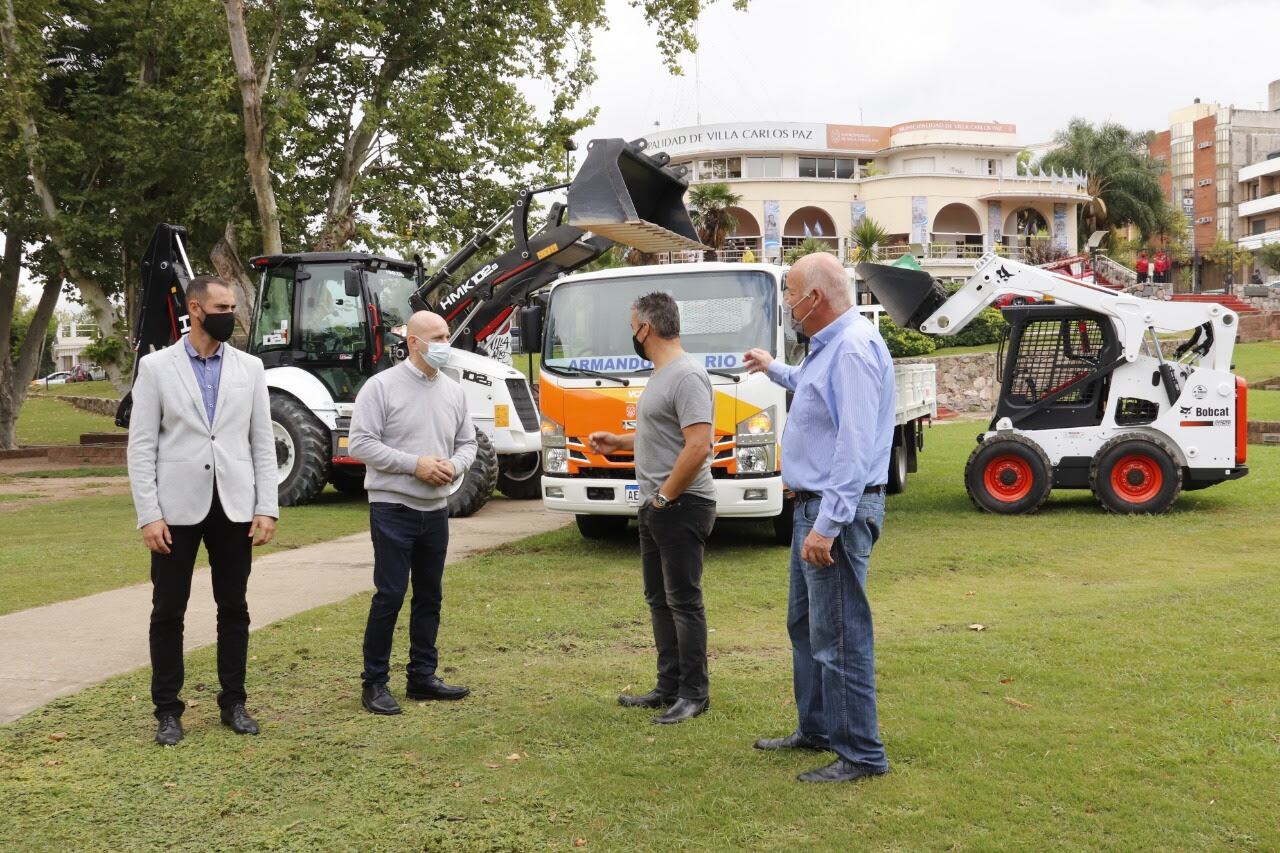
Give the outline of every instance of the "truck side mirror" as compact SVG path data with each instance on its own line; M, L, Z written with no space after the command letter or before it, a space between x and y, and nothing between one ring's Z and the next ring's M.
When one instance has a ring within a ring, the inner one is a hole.
M545 312L545 308L540 304L535 303L521 308L519 317L520 339L521 352L527 354L539 353L541 349Z
M344 271L344 291L346 296L354 298L358 297L362 294L363 272L358 269L348 269Z

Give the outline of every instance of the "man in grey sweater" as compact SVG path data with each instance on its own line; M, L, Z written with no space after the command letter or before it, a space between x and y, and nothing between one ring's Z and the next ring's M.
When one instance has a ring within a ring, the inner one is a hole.
M436 644L442 596L442 577L448 541L448 498L451 483L463 476L475 458L477 445L462 386L441 371L449 358L448 326L441 316L424 310L411 315L407 327L409 359L368 379L357 396L349 434L350 454L366 465L365 485L370 503L370 526L374 552L374 592L365 633L362 706L373 714L400 714L400 707L388 691L389 662L395 624L411 579L413 587L410 621L410 646L406 695L412 699L460 699L469 694L468 688L448 686L436 674L438 655Z

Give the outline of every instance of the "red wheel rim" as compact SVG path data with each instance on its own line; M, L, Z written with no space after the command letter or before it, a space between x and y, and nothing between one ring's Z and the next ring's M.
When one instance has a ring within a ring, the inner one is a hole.
M983 472L984 486L989 495L1002 502L1012 503L1024 498L1030 493L1034 477L1031 465L1023 458L1013 455L1002 455L989 460Z
M1161 491L1163 484L1163 472L1155 460L1144 454L1133 453L1123 456L1111 467L1110 481L1113 492L1128 503L1140 504L1154 499Z

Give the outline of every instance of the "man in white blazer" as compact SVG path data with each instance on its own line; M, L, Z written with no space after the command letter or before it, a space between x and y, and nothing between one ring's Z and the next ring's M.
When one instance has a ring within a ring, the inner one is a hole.
M277 469L267 387L261 360L226 345L234 327L235 295L217 277L202 275L191 280L186 293L191 331L174 345L145 355L138 363L129 433L128 464L138 527L151 554L153 606L150 622L153 702L158 723L156 742L168 746L182 740L183 626L196 555L203 540L208 554L217 609L217 665L221 691L218 696L222 722L239 734L258 734L258 724L245 712L245 678L249 623L246 594L252 547L271 540L278 516Z

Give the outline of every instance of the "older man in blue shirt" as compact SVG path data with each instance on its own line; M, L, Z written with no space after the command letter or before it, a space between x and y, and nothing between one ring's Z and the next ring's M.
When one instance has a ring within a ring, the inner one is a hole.
M830 750L838 757L830 764L798 776L804 782L850 781L887 772L889 766L877 727L872 618L866 591L866 574L872 548L883 528L885 491L895 416L894 366L879 331L853 307L847 273L835 257L821 252L801 258L790 270L785 297L795 329L810 337L810 353L800 366L786 366L761 349L745 354L749 367L795 393L782 440L782 469L785 482L795 493L788 627L793 649L794 690L799 718L798 729L787 737L757 741L756 748Z

